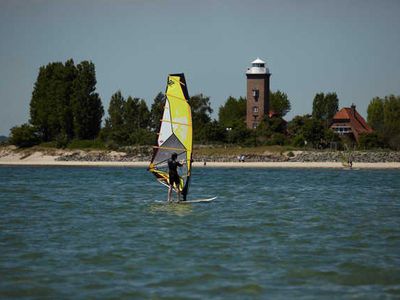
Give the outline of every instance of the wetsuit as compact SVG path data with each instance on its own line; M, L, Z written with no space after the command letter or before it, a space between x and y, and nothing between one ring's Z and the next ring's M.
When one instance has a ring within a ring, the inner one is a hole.
M177 166L182 167L182 164L175 160L170 159L168 160L169 174L169 181L170 185L173 185L175 183L176 186L179 190L180 182L180 178L177 171Z

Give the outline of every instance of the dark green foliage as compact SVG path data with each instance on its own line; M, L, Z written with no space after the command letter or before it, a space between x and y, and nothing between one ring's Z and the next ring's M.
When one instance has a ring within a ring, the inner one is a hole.
M244 123L239 126L235 126L237 127L232 128L232 130L228 131L227 132L226 138L228 143L238 144L247 145L254 145L255 141L255 131L247 128Z
M216 120L213 120L205 125L202 129L203 135L204 133L204 138L201 142L205 144L214 143L221 143L225 141L226 135L227 133L226 128L222 127Z
M318 148L324 148L329 146L331 142L340 142L339 138L334 132L327 128L324 128L323 123L325 123L310 116L312 115L305 115L303 116L295 116L288 124L287 128L289 136L290 136L292 145L298 147L305 147L303 146Z
M206 129L206 125L210 123L211 119L210 115L213 111L210 104L210 98L205 96L202 94L197 94L199 95L192 96L188 101L191 108L192 116L193 130L193 134L195 141L202 142L207 142Z
M73 83L73 92L71 98L71 103L73 119L74 136L79 139L93 139L97 137L101 127L101 122L104 111L99 95L95 91L96 80L95 71L95 65L91 62L84 61L76 66L77 71L77 75Z
M298 136L296 135L301 135L303 131L303 128L307 120L311 119L311 115L307 114L308 115L299 116L295 116L287 125L288 134L293 137Z
M111 98L108 111L109 116L106 120L106 124L101 133L101 139L113 144L120 145L145 144L153 144L155 140L155 134L150 132L150 113L144 100L143 99L128 97L126 101L119 90Z
M376 97L371 100L371 101L367 109L367 115L368 113L367 120L368 124L375 130L381 131L383 129L384 113L384 100L379 98L380 97Z
M268 130L272 133L285 133L287 125L287 124L282 118L277 116L273 116L267 120L267 126Z
M246 116L246 99L241 97L237 99L233 97L229 97L223 106L220 106L218 116L220 125L225 128L232 128L238 126L238 124L244 124Z
M75 140L75 139L71 141L70 142L67 147L69 149L106 149L106 145L100 139L88 140Z
M40 143L40 138L37 132L36 128L29 124L24 124L22 125L11 128L10 143L19 147L30 147L36 145Z
M287 94L278 90L275 92L270 92L270 111L272 111L276 114L281 117L285 116L290 110L291 108L290 100L288 98Z
M331 123L334 116L338 110L339 101L336 93L329 93L325 95L322 93L317 93L313 101L313 106L312 117L318 120L322 120L325 128L328 128Z
M384 97L383 99L377 97L372 99L368 107L368 122L374 130L375 129L378 135L385 145L393 149L400 149L400 96L389 95Z
M161 121L163 114L165 103L165 96L164 94L160 92L155 98L153 104L151 105L150 118L150 127L153 132L158 132L160 128Z
M131 133L128 140L131 145L137 144L138 145L153 145L155 142L157 138L157 134L154 132L150 131L147 129L139 128L139 129Z
M40 134L41 140L44 142L57 140L57 144L65 145L70 140L74 138L93 138L97 136L99 132L103 113L103 108L98 94L94 92L96 83L95 72L95 68L93 63L85 61L75 66L73 60L69 60L64 64L60 62L51 63L40 68L39 73L32 95L30 106L30 123L35 126Z
M375 132L371 133L365 133L360 135L359 138L358 148L361 149L371 149L382 148L384 145L384 143L381 137Z
M66 133L70 133L72 125L71 122L71 118L65 108L65 105L69 107L70 101L70 82L66 82L69 78L67 71L62 63L51 63L46 66L40 68L39 73L32 95L30 106L30 114L31 116L30 123L38 129L43 141L48 141L53 140L60 134L63 129ZM73 61L68 61L68 70L70 70L70 65L73 65Z
M313 118L307 120L306 121L303 127L302 133L304 138L307 143L312 145L313 147L318 148L321 142L323 141L324 137L324 127L320 121Z

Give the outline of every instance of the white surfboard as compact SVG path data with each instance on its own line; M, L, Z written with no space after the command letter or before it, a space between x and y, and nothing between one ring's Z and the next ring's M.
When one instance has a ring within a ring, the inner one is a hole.
M197 203L206 202L210 202L216 199L218 197L216 196L211 198L198 199L183 201L175 202L178 204L188 204Z
M155 202L157 203L168 204L185 204L202 203L202 202L205 203L210 202L216 199L218 197L217 196L210 198L198 199L183 201L170 201L172 202L156 200Z

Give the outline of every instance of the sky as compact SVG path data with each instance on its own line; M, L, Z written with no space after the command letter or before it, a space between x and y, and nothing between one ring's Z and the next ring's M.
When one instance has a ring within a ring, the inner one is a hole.
M97 88L106 112L112 94L120 90L125 97L129 95L145 99L149 107L157 93L165 90L167 74L184 71L190 96L200 93L210 97L211 105L214 110L212 117L217 118L219 108L229 96L239 97L246 95L246 79L245 72L255 58L259 57L265 60L271 73L271 91L281 90L286 93L291 101L292 109L285 118L289 120L296 116L312 112L312 100L317 92L337 92L340 107L350 106L353 102L365 119L368 105L373 97L383 97L390 94L400 95L400 0L264 0L231 1L213 0L194 1L156 0L81 0L0 0L0 135L8 135L11 127L29 121L29 103L40 66L57 61L64 62L71 58L77 63L84 60L91 60L96 65Z

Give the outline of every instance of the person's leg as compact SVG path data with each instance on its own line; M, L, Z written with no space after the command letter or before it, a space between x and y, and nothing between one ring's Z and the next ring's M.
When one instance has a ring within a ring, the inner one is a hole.
M170 183L168 193L168 202L172 201L172 186Z

